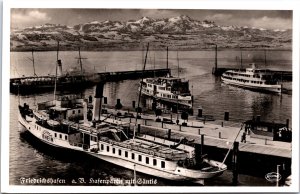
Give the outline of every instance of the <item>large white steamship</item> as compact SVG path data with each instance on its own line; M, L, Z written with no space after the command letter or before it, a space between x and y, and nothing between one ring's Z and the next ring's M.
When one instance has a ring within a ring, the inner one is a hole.
M98 84L95 91L95 97L93 101L92 116L89 110L90 105L88 101L75 95L66 95L57 97L55 100L46 102L39 103L36 109L32 109L26 104L23 106L19 105L19 121L25 128L29 132L39 140L51 146L74 150L88 154L117 165L143 173L167 179L176 180L188 180L197 181L202 180L220 175L227 169L226 165L220 162L211 160L201 155L194 147L177 142L148 135L125 133L126 127L130 127L130 123L115 122L109 118L105 118L101 116L101 109L103 88L103 84Z

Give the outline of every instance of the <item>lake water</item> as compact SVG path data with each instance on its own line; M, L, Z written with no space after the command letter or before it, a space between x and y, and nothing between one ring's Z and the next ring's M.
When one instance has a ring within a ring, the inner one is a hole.
M220 78L212 76L211 71L214 64L214 52L208 51L179 51L177 61L177 52L169 51L169 65L172 70L172 75L177 76L178 62L180 67L179 76L190 80L190 88L194 97L194 108L202 107L204 114L212 115L217 119L223 120L225 110L230 112L230 120L236 122L242 122L260 114L261 120L285 123L286 119L292 120L292 95L288 94L276 95L250 91L222 84ZM10 94L10 184L20 184L20 177L41 177L64 178L69 181L65 184L71 184L71 179L83 177L99 177L105 179L119 179L126 180L133 177L133 172L111 164L83 156L79 157L76 154L72 156L61 155L42 149L27 135L20 132L21 127L16 120L18 97ZM86 71L93 72L118 71L142 69L142 52L133 51L127 52L83 52L82 56L88 59L83 59L83 66ZM292 70L291 51L267 51L267 65L264 64L264 52L243 51L244 68L246 64L254 61L262 67L277 70ZM131 106L133 100L137 101L138 95L138 80L127 80L119 82L105 84L104 96L108 97L108 104L115 105L118 97L124 106ZM11 77L16 77L33 75L33 70L30 52L11 52ZM37 75L55 74L56 52L36 52L35 57L35 69ZM218 65L235 67L240 65L239 61L240 51L219 51L218 56ZM146 69L166 68L166 52L158 51L149 51ZM77 61L78 52L59 52L59 57L63 63L63 70L67 71L72 68L79 68ZM38 102L53 99L53 93L44 93L44 94L20 96L21 103L25 102L33 106ZM271 185L262 177L254 177L240 174L239 178L242 185ZM213 180L208 180L207 185L231 185L231 174L228 170L224 175ZM173 182L158 179L157 185L173 185ZM93 87L84 91L85 96L93 94ZM152 177L138 173L138 177L148 179ZM290 86L292 83L283 83ZM191 183L182 183L183 186Z

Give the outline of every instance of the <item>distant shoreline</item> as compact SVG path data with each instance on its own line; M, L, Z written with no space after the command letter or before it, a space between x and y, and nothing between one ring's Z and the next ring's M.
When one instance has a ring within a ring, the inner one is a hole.
M136 51L142 51L142 49L140 48L132 48L128 49L116 48L109 48L111 49L105 48L95 48L81 47L81 51L89 52L89 51L93 52L97 51L98 52L119 51L119 52ZM57 51L57 47L47 48L37 48L27 47L29 48L15 49L10 49L10 52L31 52L33 48L34 52L44 52ZM242 51L252 51L250 50L257 51L262 51L266 50L273 51L291 51L294 49L290 48L265 48L261 47L253 48L248 47L250 48L242 48ZM216 49L212 48L178 48L180 49L169 47L168 50L171 51L213 51ZM226 48L218 47L218 51L240 51L240 48ZM78 51L78 48L61 48L58 50L63 51ZM167 49L165 48L151 48L151 45L149 49L149 50L154 51L163 51Z

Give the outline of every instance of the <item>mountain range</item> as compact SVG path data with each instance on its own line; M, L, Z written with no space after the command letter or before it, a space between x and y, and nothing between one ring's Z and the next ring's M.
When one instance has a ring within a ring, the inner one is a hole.
M162 19L154 19L147 17L143 17L137 20L130 20L125 22L105 20L107 21L97 21L71 26L56 24L48 24L20 29L12 29L10 35L12 51L24 51L33 49L38 50L56 50L57 41L60 41L60 50L75 50L79 47L85 50L140 50L143 43L150 42L152 49L164 49L168 46L171 49L185 50L206 49L210 49L212 45L217 44L219 48L257 48L280 49L291 49L292 45L292 29L282 30L275 30L242 26L223 26L217 25L214 21L202 20L204 21L195 20L185 15L180 16Z

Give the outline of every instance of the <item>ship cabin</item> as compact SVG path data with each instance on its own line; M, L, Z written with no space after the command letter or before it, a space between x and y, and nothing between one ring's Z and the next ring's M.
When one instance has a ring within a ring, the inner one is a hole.
M147 78L143 80L142 85L143 92L150 95L155 95L158 97L172 99L177 100L175 99L184 100L190 100L191 102L191 94L189 88L189 81L184 81L180 78L170 77L165 77L161 78Z

